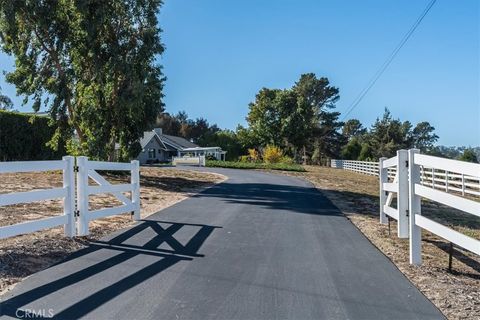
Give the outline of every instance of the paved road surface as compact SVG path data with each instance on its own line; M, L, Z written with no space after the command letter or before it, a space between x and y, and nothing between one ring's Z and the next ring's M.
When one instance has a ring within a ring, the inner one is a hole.
M303 180L259 172L210 169L228 176L229 180L160 212L131 228L116 233L72 255L68 260L32 276L17 286L10 294L6 295L0 311L3 317L27 317L31 311L42 314L45 318L72 319L81 317L92 319L442 319L442 315L396 268L386 257L382 254L323 196L308 183Z

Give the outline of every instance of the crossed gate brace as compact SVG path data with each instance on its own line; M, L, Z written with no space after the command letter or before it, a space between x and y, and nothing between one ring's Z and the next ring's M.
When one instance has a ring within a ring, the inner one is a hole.
M58 198L63 198L63 215L44 218L0 227L0 239L38 231L45 229L63 225L65 235L71 237L78 235L88 235L88 229L89 221L108 216L128 212L132 212L134 220L140 220L140 187L139 162L135 160L130 163L119 163L95 161L90 161L85 157L77 157L75 166L75 157L65 156L62 160L42 161L30 161L8 162L1 163L0 173L33 172L42 172L54 170L63 170L63 187L4 194L0 194L0 206L28 203ZM114 195L122 204L121 206L89 211L89 195L109 193ZM102 170L131 171L131 182L127 184L111 184L94 170ZM96 182L98 186L89 186L89 177ZM122 194L122 192L131 192L131 199Z
M88 235L89 231L88 229L89 221L108 216L127 212L131 212L134 220L140 220L140 193L139 162L135 160L130 163L112 163L96 161L90 161L85 157L77 157L77 204L78 224L78 235ZM122 206L89 211L89 196L101 193L108 193L114 195L122 204ZM126 170L131 171L131 184L119 184L113 185L94 170L117 170L121 171ZM89 177L96 182L99 186L89 186ZM131 192L131 199L125 196L122 192Z

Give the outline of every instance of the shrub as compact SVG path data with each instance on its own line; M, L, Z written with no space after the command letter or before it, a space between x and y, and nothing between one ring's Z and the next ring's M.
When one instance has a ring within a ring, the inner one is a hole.
M215 156L211 154L209 154L205 157L206 159L207 160L217 160Z
M273 145L267 145L264 150L263 153L263 158L265 162L265 163L269 164L278 163L280 162L283 156L283 153L281 149Z
M273 170L292 171L303 172L306 170L302 166L295 164L291 164L279 163L273 164L246 162L219 161L207 161L206 164L207 167L217 167L239 169L268 169Z
M285 164L293 164L295 163L293 158L292 158L288 156L283 156L282 158L281 156L280 163Z
M0 111L0 161L38 160L60 159L65 153L64 145L61 141L55 146L58 150L53 150L46 145L52 138L55 133L55 127L50 127L49 124L50 119L46 117L31 116L13 112Z
M249 162L249 156L247 155L243 155L239 157L239 161L244 163Z
M260 156L259 152L255 149L248 149L249 157L251 161L256 162L260 160Z

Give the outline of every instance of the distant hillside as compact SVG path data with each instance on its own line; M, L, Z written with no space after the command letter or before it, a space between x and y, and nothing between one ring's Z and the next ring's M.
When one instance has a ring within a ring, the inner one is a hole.
M434 153L448 158L454 159L458 159L463 153L466 149L471 149L476 153L477 157L477 159L480 159L480 147L467 147L463 146L459 147L451 146L450 147L446 146L437 146L435 149Z

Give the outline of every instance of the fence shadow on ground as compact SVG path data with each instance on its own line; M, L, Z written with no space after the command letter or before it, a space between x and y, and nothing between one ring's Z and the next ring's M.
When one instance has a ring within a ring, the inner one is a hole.
M290 212L317 215L342 216L341 212L334 206L332 202L313 186L296 186L275 184L263 183L245 183L239 184L228 182L222 182L218 187L210 188L192 197L198 198L220 198L227 203L251 205L270 209L279 210L275 212Z
M134 272L113 283L106 284L97 291L55 314L53 319L78 318L85 315L133 287L138 285L167 269L180 261L190 261L204 256L197 252L215 229L222 227L198 224L177 223L164 221L143 220L133 227L110 236L106 241L98 241L90 242L88 247L71 254L68 258L46 270L48 276L52 281L20 293L2 302L0 309L0 316L21 317L30 315L21 309L39 299L66 288L74 290L77 283L106 271L139 256L148 256L152 259L141 259L141 266ZM66 270L62 266L68 267L69 263L78 258L89 265L60 278L54 277L55 268ZM188 240L182 238L182 242L175 238L175 233L187 226L197 230ZM143 245L136 245L125 242L135 237L141 237ZM119 251L119 254L103 254L105 250ZM160 245L165 244L169 245L172 249L159 249ZM35 320L43 318L36 315ZM90 261L98 261L92 265ZM139 264L139 258L135 262Z

